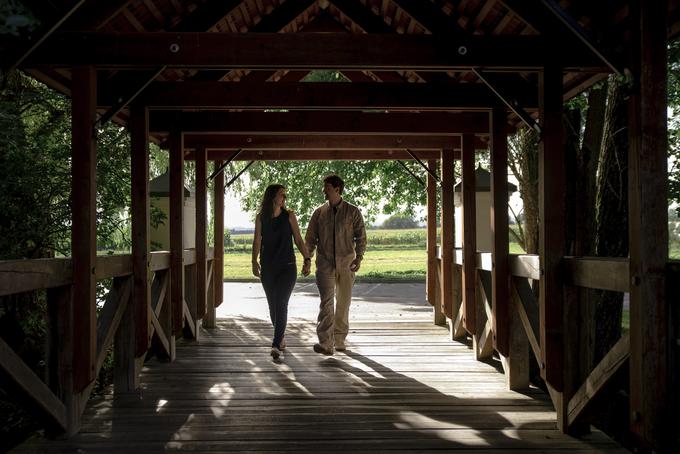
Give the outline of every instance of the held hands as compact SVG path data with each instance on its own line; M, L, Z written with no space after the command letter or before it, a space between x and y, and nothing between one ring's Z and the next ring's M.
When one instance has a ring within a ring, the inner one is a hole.
M303 276L307 276L310 274L311 270L311 260L310 258L306 258L303 263L302 274Z
M259 277L260 277L260 266L258 262L257 261L253 261L252 264L252 272L254 276Z
M360 257L356 257L352 262L350 265L350 269L352 272L356 272L360 269L361 261L362 260Z

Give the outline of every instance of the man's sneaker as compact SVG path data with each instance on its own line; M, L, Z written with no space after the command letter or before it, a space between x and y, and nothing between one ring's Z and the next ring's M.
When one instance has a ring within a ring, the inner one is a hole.
M283 353L278 348L274 347L272 347L270 353L274 360L275 359L283 358Z
M323 354L328 356L333 355L333 348L328 349L326 348L322 345L318 343L315 343L313 347L314 351L317 353Z
M286 343L285 338L286 337L282 338L279 348L280 351L284 351L286 348Z
M335 344L335 350L338 351L344 352L346 350L346 346L344 341L336 341Z

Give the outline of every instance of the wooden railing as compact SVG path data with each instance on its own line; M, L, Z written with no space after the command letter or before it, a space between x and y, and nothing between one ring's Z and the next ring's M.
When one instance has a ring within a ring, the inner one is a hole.
M593 348L584 344L589 339L578 333L579 317L579 301L577 296L579 289L596 289L626 293L630 287L628 258L564 257L561 266L565 281L565 324L559 328L564 336L562 361L544 361L542 332L546 328L542 324L538 294L538 283L540 279L540 264L538 255L509 255L510 310L508 320L495 321L509 327L510 354L505 356L496 352L501 360L506 376L509 389L521 389L529 385L529 351L534 357L539 367L561 368L558 372L565 377L564 388L557 390L548 384L548 390L558 412L558 422L564 432L577 432L587 410L591 409L596 398L616 374L628 365L630 353L630 338L627 330L600 362L585 373L573 373L573 368L583 367L575 362L583 348ZM443 307L441 295L441 258L438 257L435 309L435 323L440 324L444 316L454 341L472 338L474 356L480 360L490 358L494 353L494 331L495 306L491 300L491 277L493 262L491 253L476 253L476 299L471 303L464 300L461 277L463 264L462 250L455 250L452 273L453 285L453 308ZM668 298L678 295L680 263L669 263L667 273L669 285ZM474 304L476 319L474 330L465 327L464 318L470 311L465 309L464 304ZM675 303L675 319L672 323L678 340L677 350L680 350L680 310ZM679 354L673 354L676 364L680 366ZM680 404L680 391L672 398Z
M170 304L170 252L152 252L150 262L150 270L153 274L151 285L151 302L148 308L149 319L138 321L132 302L133 268L131 255L97 256L94 273L98 281L111 279L112 283L100 309L96 322L96 340L83 338L83 333L90 332L73 325L72 260L68 258L7 261L0 261L0 296L46 290L47 308L48 346L46 354L46 375L41 378L33 372L0 336L0 368L25 398L42 413L51 428L70 433L78 431L80 419L95 383L91 382L82 390L74 386L74 377L82 363L75 355L73 345L82 342L97 342L93 376L97 376L112 347L114 358L114 388L116 392L125 392L135 388L145 356L137 354L135 328L141 323L151 325L142 331L149 333L145 347L159 357L170 360L175 359L175 335ZM184 250L185 276L182 326L184 338L198 339L200 318L197 311L196 280L196 250ZM216 286L222 283L213 282L213 254L210 250L207 255L207 317L214 317Z

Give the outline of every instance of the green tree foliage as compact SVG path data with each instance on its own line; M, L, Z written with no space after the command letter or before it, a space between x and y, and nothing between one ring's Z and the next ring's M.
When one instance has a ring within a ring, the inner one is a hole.
M345 182L345 190L343 196L346 200L359 206L367 222L372 222L380 212L389 214L399 212L413 216L416 207L426 204L426 190L395 161L334 161L268 162L262 161L254 164L249 168L246 181L242 180L233 186L233 190L241 197L242 209L254 213L258 211L262 196L267 185L277 183L285 185L288 189L287 206L296 212L302 226L306 225L314 209L325 201L322 191L323 178L328 175L334 173L342 177ZM238 171L238 166L229 170L227 180ZM412 170L424 176L424 172L412 165Z
M398 213L391 216L384 221L381 228L388 229L410 229L418 227L418 223L414 220L412 216Z
M679 205L675 208L680 215L680 38L669 43L668 54L668 106L670 107L672 114L669 119L668 125L669 153L670 162L669 173L669 200Z
M70 201L71 109L70 100L20 73L13 73L4 80L4 87L0 93L0 164L5 175L0 182L0 258L35 258L70 253ZM129 219L127 212L130 202L130 147L129 134L122 128L114 124L108 124L98 130L97 163L97 231L99 248L124 248L129 246Z

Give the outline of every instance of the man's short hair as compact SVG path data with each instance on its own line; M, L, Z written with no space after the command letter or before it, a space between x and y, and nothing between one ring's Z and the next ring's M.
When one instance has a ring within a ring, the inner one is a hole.
M324 183L325 184L329 184L335 188L339 188L339 194L342 194L344 189L344 181L338 176L334 174L327 176L323 179Z

